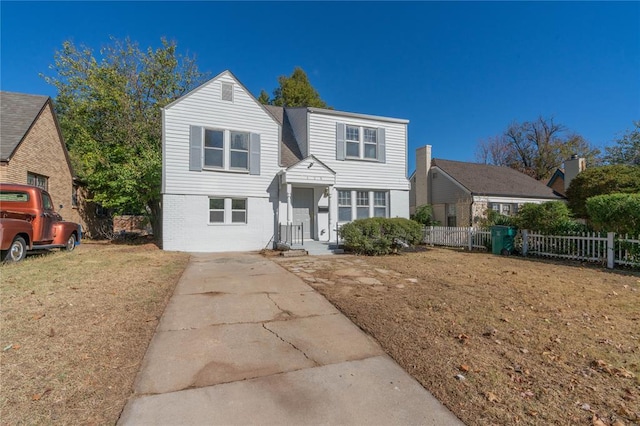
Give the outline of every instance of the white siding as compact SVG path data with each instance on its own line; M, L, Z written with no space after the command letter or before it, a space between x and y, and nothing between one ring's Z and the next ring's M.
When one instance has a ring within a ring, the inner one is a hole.
M329 167L336 172L336 187L380 189L409 190L409 183L406 177L406 161L407 157L406 136L407 125L399 123L322 114L315 112L309 114L309 144L310 152ZM351 125L380 128L385 128L386 156L386 163L363 160L336 160L336 125L339 122Z
M209 224L209 197L205 195L163 195L163 249L170 251L207 252L242 251L259 250L265 247L273 235L275 229L273 215L274 205L266 198L249 198L247 205L247 224Z
M163 186L165 194L188 194L236 196L267 196L269 187L279 169L278 162L279 126L263 108L227 73L223 73L218 78L207 83L184 98L168 107L164 112ZM204 170L199 172L189 170L189 125L258 133L261 137L261 174L257 176L240 173ZM233 83L234 91L233 102L221 100L221 82Z
M389 194L390 206L389 217L398 217L409 218L409 191L398 191L392 190Z

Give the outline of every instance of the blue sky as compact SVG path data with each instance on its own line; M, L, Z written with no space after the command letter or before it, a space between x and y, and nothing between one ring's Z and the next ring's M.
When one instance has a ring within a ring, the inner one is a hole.
M415 148L431 143L434 157L473 162L478 142L502 132L511 121L535 120L539 115L551 116L599 147L605 147L640 118L640 2L233 2L11 2L4 0L0 4L1 34L1 90L56 96L55 89L40 78L38 73L47 73L55 52L66 39L99 50L111 37L135 39L142 47L158 46L163 36L176 41L182 53L196 54L199 67L213 76L228 68L257 96L262 88L270 93L276 86L278 75L290 74L295 66L302 66L326 103L340 110L409 119L409 170L413 170Z

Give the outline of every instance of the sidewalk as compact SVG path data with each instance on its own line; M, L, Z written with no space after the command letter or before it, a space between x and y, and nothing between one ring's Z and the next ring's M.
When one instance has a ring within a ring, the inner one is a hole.
M463 424L383 352L377 343L358 328L321 296L297 277L266 258L250 253L224 253L220 254L194 254L165 311L145 356L131 396L119 420L118 425L276 424L280 425L355 424L384 424L459 425Z

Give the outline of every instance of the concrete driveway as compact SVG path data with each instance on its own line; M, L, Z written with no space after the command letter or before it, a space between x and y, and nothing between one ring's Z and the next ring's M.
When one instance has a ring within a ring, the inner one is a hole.
M280 425L357 424L386 424L456 425L463 424L383 352L379 345L300 279L273 262L257 254L247 253L225 253L221 254L194 254L165 311L145 356L131 396L117 424L124 425L276 424Z

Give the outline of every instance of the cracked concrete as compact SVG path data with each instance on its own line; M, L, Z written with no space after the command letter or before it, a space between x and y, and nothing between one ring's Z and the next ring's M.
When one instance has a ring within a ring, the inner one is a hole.
M118 423L122 425L137 424L382 424L459 424L456 418L383 352L375 340L360 330L325 299L300 279L275 263L256 254L245 253L194 254L165 311L145 356L131 396Z

